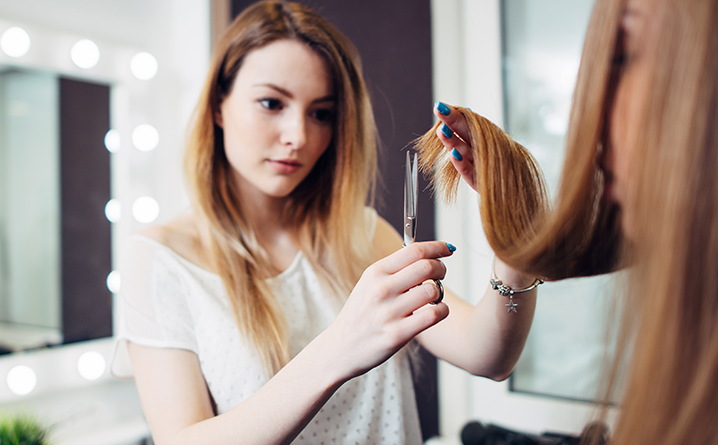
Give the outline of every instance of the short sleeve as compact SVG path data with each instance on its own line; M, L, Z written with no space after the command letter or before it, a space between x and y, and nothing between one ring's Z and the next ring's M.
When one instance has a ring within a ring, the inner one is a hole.
M123 246L119 267L121 286L117 307L118 313L111 370L112 375L118 378L133 378L133 373L127 349L127 341L146 346L164 348L185 349L197 353L197 344L195 336L193 319L188 303L186 286L183 285L183 266L179 262L176 255L167 247L151 239L136 234L127 239Z

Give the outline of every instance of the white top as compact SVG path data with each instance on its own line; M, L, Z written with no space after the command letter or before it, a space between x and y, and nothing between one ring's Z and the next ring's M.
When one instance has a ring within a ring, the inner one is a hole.
M131 378L133 374L126 347L127 341L153 347L185 349L197 354L203 374L220 414L226 412L246 399L268 381L257 355L242 339L236 325L225 288L220 277L190 262L166 246L146 237L134 235L127 239L120 267L122 280L115 352L111 370L116 378ZM421 444L421 437L408 353L402 350L382 365L343 384L295 440L293 444ZM341 308L323 293L313 269L300 251L286 270L268 281L288 321L289 351L292 358L334 320ZM376 225L376 213L371 209L369 226L373 235Z

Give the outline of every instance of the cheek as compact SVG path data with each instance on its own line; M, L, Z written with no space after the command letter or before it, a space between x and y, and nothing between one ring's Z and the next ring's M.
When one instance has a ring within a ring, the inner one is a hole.
M225 152L230 161L237 158L243 158L249 155L253 152L260 154L263 141L266 137L266 132L258 131L255 128L261 128L252 115L252 113L239 113L228 111L230 112L223 114L223 127Z
M320 127L316 129L315 138L315 143L313 144L314 150L313 149L315 161L327 150L329 146L332 141L333 133L333 129L330 127Z

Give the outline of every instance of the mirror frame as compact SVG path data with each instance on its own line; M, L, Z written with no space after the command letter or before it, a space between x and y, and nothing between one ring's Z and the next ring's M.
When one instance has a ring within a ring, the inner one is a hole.
M69 55L73 44L86 36L4 19L0 19L0 33L12 26L19 26L31 36L31 48L25 55L13 59L0 51L0 63L22 70L51 72L56 74L60 82L78 80L85 84L101 84L109 86L109 128L118 130L121 141L121 150L111 154L102 146L96 147L106 151L100 155L109 159L109 185L110 197L121 199L130 195L130 181L121 181L121 175L129 176L131 160L131 124L147 120L148 100L136 99L145 96L151 81L142 81L133 77L129 68L131 58L142 49L90 37L101 50L100 61L93 68L85 69L75 66ZM63 341L63 346L16 352L0 356L0 404L42 395L60 389L79 388L112 379L108 371L112 348L112 336L114 323L110 323L110 329L105 331L108 337L86 341L81 335ZM77 371L77 360L83 353L89 351L99 352L108 362L104 373L99 379L92 381L82 378ZM36 382L31 392L25 395L18 395L11 392L6 382L9 371L19 365L28 366L34 371ZM111 224L111 255L108 259L110 265L116 264L118 240L135 229L128 211L118 223ZM61 295L67 292L85 292L84 286L80 284L69 288L63 282ZM113 304L111 299L108 309L110 320L114 318ZM73 257L77 257L79 251L69 252ZM104 261L100 267L105 267L108 261ZM63 246L63 263L66 258ZM63 189L63 201L67 198ZM80 259L78 264L88 263ZM61 212L66 211L64 203ZM68 345L65 341L76 342Z

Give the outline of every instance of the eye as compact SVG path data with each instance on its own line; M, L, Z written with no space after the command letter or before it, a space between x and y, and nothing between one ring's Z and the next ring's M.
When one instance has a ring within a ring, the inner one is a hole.
M324 123L328 123L333 121L334 117L334 110L327 108L321 108L313 111L313 117L318 121Z
M282 103L280 100L272 98L263 98L258 101L265 109L272 110L279 110L283 108Z

